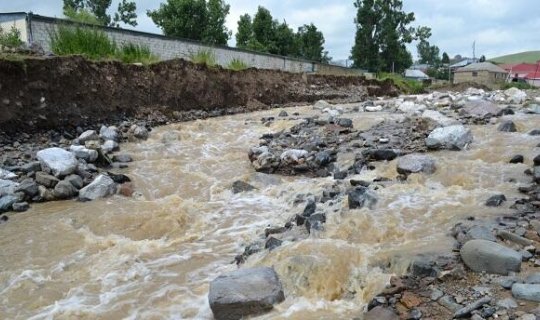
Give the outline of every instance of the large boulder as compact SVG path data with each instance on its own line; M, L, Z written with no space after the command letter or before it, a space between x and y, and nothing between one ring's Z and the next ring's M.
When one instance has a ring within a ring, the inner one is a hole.
M73 197L77 195L78 190L77 189L71 182L67 180L63 180L56 184L55 188L54 189L54 194L55 198L60 199L68 199Z
M86 160L84 161L89 162L91 163L96 161L98 157L98 153L96 150L88 149L84 146L80 146L73 145L71 146L70 147L70 151L77 157L75 158Z
M431 174L436 172L435 159L427 155L421 154L410 154L402 157L398 159L397 165L397 169L398 173L403 174L419 173L421 172Z
M512 293L515 298L525 300L531 301L540 302L540 284L528 284L514 283L512 287Z
M10 180L4 180L0 179L0 196L6 195L10 195L14 193L19 185L18 183Z
M210 283L209 295L208 297L211 309L216 320L230 320L241 319L247 316L260 314L268 311L272 309L274 304L282 302L285 298L282 285L274 269L267 267L256 267L258 268L240 269L235 271L218 277Z
M523 91L517 88L510 88L506 90L505 89L504 94L508 97L507 101L510 103L515 104L520 104L524 102L527 98L527 94Z
M113 126L105 127L107 126L101 126L99 135L102 139L106 141L109 140L118 142L120 140L119 131L117 127Z
M95 130L88 130L84 132L78 137L79 144L83 145L88 141L92 141L99 140L99 137Z
M491 241L477 239L469 241L462 247L460 252L462 260L472 270L476 272L484 272L496 274L507 275L510 271L516 272L520 272L522 257L520 253L516 251Z
M106 197L115 193L116 191L116 184L109 176L101 174L102 175L97 176L94 181L87 186L83 188L79 191L79 199L84 201L93 200Z
M462 150L469 144L473 141L472 131L462 125L453 125L447 127L437 128L431 132L426 140L426 144L428 148L433 149L439 149Z
M467 103L461 112L469 116L476 118L484 118L496 116L503 110L492 102L484 100L478 100L476 101L472 101Z
M55 147L46 149L37 152L37 159L39 160L44 171L49 171L56 177L69 175L75 171L77 167L78 162L74 154L63 149Z
M19 201L18 197L17 197L13 195L2 195L4 196L0 196L0 213L1 213L12 210L12 205Z
M0 179L5 180L11 180L17 178L17 175L7 170L0 168Z
M510 120L506 120L502 122L501 122L499 126L498 127L498 131L505 132L517 132L517 128L514 122Z

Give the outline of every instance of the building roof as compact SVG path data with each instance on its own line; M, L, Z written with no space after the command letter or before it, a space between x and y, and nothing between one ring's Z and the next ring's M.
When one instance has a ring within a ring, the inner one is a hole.
M502 68L513 73L528 73L535 72L540 69L540 64L520 63L521 64L505 65L501 65Z
M525 78L531 80L536 80L540 79L540 71L536 72L534 72L527 74Z
M430 77L420 70L412 69L407 69L405 72L405 77L408 78L427 79Z
M453 68L459 68L464 67L470 64L474 63L478 61L478 59L466 58L465 59L453 64L448 67Z
M507 71L489 62L483 62L481 63L475 63L458 69L456 72L463 72L482 71L486 71L496 73L507 73Z

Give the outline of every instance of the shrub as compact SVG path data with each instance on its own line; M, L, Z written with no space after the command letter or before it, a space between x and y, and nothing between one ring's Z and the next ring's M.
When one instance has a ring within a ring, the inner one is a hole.
M9 32L6 33L0 26L0 49L4 47L9 48L15 48L19 47L23 43L20 38L21 33L20 32L15 26L12 26Z
M502 86L502 90L505 90L511 88L517 88L522 90L531 89L535 89L537 88L525 82L509 82L511 83L506 83Z
M147 64L155 62L159 60L157 57L152 54L148 46L130 43L127 43L122 46L119 52L119 56L120 60L126 63L133 63L138 62L142 63Z
M76 10L70 7L69 7L64 10L64 15L70 20L76 22L97 25L102 25L102 24L96 16L89 11L85 9L82 9Z
M97 28L81 27L60 26L54 31L50 32L50 41L52 52L58 55L68 55L79 54L91 59L114 58L117 51L117 46L115 42L109 39L107 35L102 31L98 30Z
M190 54L189 58L193 63L205 65L209 67L212 67L216 65L216 58L214 53L210 50L199 50L198 52L194 54Z
M381 73L378 78L381 80L389 79L393 81L396 86L403 92L407 94L418 94L425 93L425 88L424 83L419 81L406 79L398 74L385 73Z
M234 71L239 71L244 70L248 68L248 65L244 62L242 60L234 58L228 65L228 69L230 69Z

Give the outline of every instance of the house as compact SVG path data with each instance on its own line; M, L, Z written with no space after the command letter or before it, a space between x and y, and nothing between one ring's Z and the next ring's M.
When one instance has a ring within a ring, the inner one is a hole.
M475 63L477 63L479 60L475 58L466 58L456 63L450 65L449 68L453 71L458 69L469 65Z
M507 71L489 62L483 62L481 63L474 63L458 69L454 72L454 84L469 82L472 82L485 85L489 87L499 84L504 83L507 79L508 75Z
M424 71L413 69L407 69L405 72L405 78L408 79L420 81L428 80L431 78L423 72Z
M540 87L540 71L536 72L533 72L526 75L525 80L527 83L531 85L536 87Z
M509 81L516 82L530 82L528 81L536 79L537 74L540 73L540 60L535 64L527 63L513 64L509 64L501 65L502 68L506 70L509 74Z

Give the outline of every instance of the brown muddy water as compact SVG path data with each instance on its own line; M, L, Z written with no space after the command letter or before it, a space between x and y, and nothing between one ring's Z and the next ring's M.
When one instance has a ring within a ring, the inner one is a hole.
M116 196L104 200L84 203L69 201L36 204L26 213L11 214L9 222L0 226L0 319L212 319L207 297L209 282L218 275L235 269L234 257L243 251L243 247L258 238L267 225L282 225L293 215L304 208L292 205L298 193L318 194L324 186L332 184L332 178L284 177L255 173L247 157L247 148L257 144L261 134L288 128L297 121L279 119L267 128L258 120L264 116L274 116L280 111L274 110L177 124L156 128L147 142L122 144L123 152L132 154L135 160L125 172L134 182L139 195L133 199ZM467 216L486 217L509 212L508 206L518 197L517 184L529 182L523 172L530 164L538 139L523 133L499 133L494 125L472 127L475 140L468 151L431 153L437 160L438 171L431 176L412 175L407 182L392 185L376 191L380 198L376 209L349 210L345 203L328 207L326 230L311 235L309 239L293 243L287 243L271 252L265 251L250 257L245 266L264 265L276 267L285 287L286 301L258 319L328 319L360 317L367 302L384 287L393 273L400 274L415 253L446 251L453 245L447 234L452 225ZM385 118L400 118L397 114L356 112L344 116L354 118L355 128L366 129ZM367 179L382 176L394 178L396 174L394 162L376 163L377 169L354 177ZM540 125L540 116L516 115L510 117L524 133ZM259 188L252 192L233 195L229 189L233 181L241 179ZM483 204L487 198L495 193L504 193L509 201L500 208L487 208ZM508 161L514 154L524 154L526 164L508 165ZM305 115L317 113L310 106L285 110ZM389 263L393 266L385 271L379 267Z

